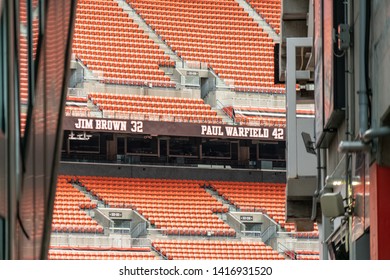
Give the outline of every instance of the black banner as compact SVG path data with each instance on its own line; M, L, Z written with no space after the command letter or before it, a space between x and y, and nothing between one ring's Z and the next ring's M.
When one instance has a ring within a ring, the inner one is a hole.
M73 131L90 131L113 132L133 134L144 134L154 136L175 136L198 137L206 137L226 139L252 139L272 141L281 141L285 140L285 128L277 127L263 127L243 126L233 125L211 124L188 123L180 122L165 122L141 120L127 120L117 119L95 118L71 117L65 117L63 124L63 129Z

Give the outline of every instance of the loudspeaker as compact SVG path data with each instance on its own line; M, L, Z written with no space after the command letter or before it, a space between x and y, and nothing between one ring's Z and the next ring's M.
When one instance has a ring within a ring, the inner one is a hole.
M343 203L343 199L340 193L326 193L321 196L320 201L322 212L324 216L331 218L339 217L344 215L345 211Z

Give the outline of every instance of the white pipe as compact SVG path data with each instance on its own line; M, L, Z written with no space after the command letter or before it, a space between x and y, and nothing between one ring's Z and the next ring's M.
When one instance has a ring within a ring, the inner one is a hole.
M377 128L372 129L368 129L362 136L362 140L366 143L369 142L374 138L390 135L390 128L389 126L386 126Z
M370 148L370 146L360 141L341 141L339 145L338 150L341 153L355 153L364 151L368 151Z
M359 134L361 138L368 128L368 106L367 89L365 72L366 68L365 61L365 55L366 51L365 47L366 31L366 0L360 0L359 5L360 16L359 25L359 93L358 91L359 97L359 123L360 125Z

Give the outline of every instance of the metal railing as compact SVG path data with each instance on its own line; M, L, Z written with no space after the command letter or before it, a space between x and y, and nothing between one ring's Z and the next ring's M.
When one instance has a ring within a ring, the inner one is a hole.
M240 221L232 214L231 213L227 213L227 221L230 226L237 231L243 233L243 231L241 230L245 229L245 225Z
M320 243L319 239L314 237L310 238L302 238L302 233L279 232L278 232L277 237L278 245L279 247L279 244L285 247L289 250L295 251L298 250L308 250L319 251Z
M269 97L265 98L264 96L258 95L260 96L254 96L250 98L239 96L235 96L232 100L232 104L233 106L246 107L266 107L277 108L281 108L285 109L286 103L285 98L279 99L271 98Z
M87 91L85 89L81 88L68 88L68 90L67 95L70 96L83 97L87 97Z
M293 250L292 250L288 248L282 244L278 242L277 247L277 249L279 253L283 253L283 255L287 256L293 260L296 260L296 256Z
M148 228L148 233L150 236L157 235L168 236L172 236L176 239L181 239L196 238L203 239L207 238L212 239L225 239L223 238L230 239L236 237L236 233L233 229L229 231L221 231L215 230L217 231L207 230L201 230L201 232L191 231L191 229L177 229L179 228L171 229L162 229Z
M140 222L132 229L130 234L132 238L137 238L141 235L145 235L147 232L147 223L145 222Z
M129 228L114 227L111 227L107 228L109 234L121 234L131 236L131 229Z
M199 61L177 61L176 64L176 68L187 69L195 69L208 70L209 66L208 63Z
M188 117L183 115L167 115L148 113L131 113L119 112L115 111L103 110L103 118L124 119L138 120L161 121L181 122L196 123L203 123L207 124L211 123L218 124L222 124L222 118L215 116L197 116L199 117L191 116Z
M270 225L265 231L261 233L261 238L264 243L266 243L266 242L277 234L278 226L276 225Z
M129 234L127 235L115 235L117 234L107 236L97 235L91 235L59 234L52 234L50 242L51 246L77 247L83 247L106 248L121 248L144 247L151 247L151 240L147 238L131 238Z
M277 231L278 227L275 225L271 225L264 231L244 231L240 232L246 237L253 238L259 238L263 241L262 242L266 243L268 240L277 235Z

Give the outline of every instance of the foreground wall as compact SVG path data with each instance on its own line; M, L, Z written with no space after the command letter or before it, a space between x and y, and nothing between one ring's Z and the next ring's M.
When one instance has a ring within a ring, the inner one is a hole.
M59 174L68 175L101 176L127 177L130 178L153 178L206 180L221 180L234 181L257 182L285 182L285 172L281 171L266 171L256 170L234 169L199 168L193 167L181 167L159 166L124 165L116 164L101 164L87 163L61 162Z

